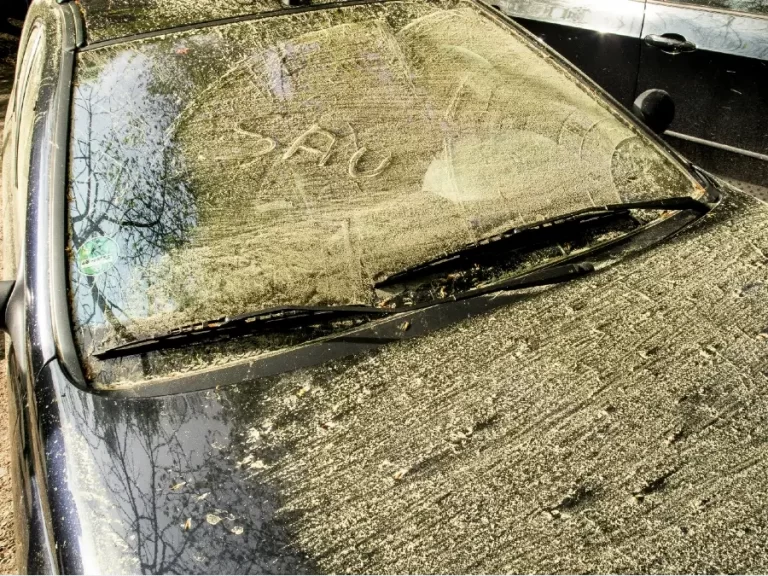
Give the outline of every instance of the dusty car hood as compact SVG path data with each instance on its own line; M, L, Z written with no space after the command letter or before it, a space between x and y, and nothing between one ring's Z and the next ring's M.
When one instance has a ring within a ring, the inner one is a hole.
M706 221L667 243L594 276L552 289L542 296L471 319L425 337L383 347L371 353L241 385L161 398L118 400L78 392L61 398L68 416L63 447L71 463L69 483L80 520L86 570L117 572L563 572L742 572L767 570L768 495L766 491L768 340L768 205L734 192Z

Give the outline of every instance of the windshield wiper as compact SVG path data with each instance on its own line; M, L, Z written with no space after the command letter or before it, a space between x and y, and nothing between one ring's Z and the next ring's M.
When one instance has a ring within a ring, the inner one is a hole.
M192 324L95 353L94 357L103 360L167 349L179 348L228 338L278 332L329 324L346 320L358 320L358 325L376 319L496 292L562 283L593 272L595 268L591 262L572 262L541 266L522 274L454 294L409 305L390 307L360 306L286 306L266 309L234 317L228 317ZM446 268L455 268L481 257L490 252L504 251L534 244L550 234L557 235L569 231L569 227L580 227L629 216L632 210L693 211L702 215L710 211L711 205L691 197L672 197L656 200L615 204L583 209L532 224L513 228L448 254L388 276L375 284L375 288L401 283L412 278L435 274Z
M470 265L474 261L490 253L501 251L507 252L515 247L520 248L535 244L548 236L568 236L566 231L573 227L580 228L586 225L596 225L605 220L629 216L632 210L641 210L680 211L691 210L704 214L712 208L704 202L687 196L665 198L656 200L622 203L586 208L541 221L534 224L515 227L468 245L458 250L398 272L378 281L373 287L380 288L405 282L444 271Z
M179 348L220 339L310 327L341 320L368 317L367 321L377 318L389 316L501 291L516 290L566 282L593 272L594 268L589 262L546 267L479 288L467 291L447 298L437 299L411 306L384 308L369 306L289 306L270 308L251 313L183 326L164 333L107 349L93 354L99 361L165 349Z

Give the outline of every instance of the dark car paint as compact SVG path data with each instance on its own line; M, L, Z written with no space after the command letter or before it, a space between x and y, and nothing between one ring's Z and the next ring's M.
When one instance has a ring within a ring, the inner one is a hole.
M220 452L195 452L205 442L243 432L220 414L220 404L253 397L252 390L244 396L237 386L227 388L222 399L213 402L211 389L174 396L128 400L86 389L73 345L66 299L65 209L66 151L74 50L84 41L77 8L73 3L57 4L42 1L32 6L27 22L40 19L46 24L50 57L46 59L35 131L27 216L25 254L6 315L6 322L13 344L9 358L9 383L14 414L11 424L15 447L13 454L19 571L76 573L89 570L173 572L206 571L312 571L316 568L291 547L291 540L274 521L274 492L267 486L245 480L224 440ZM225 531L211 533L211 523L201 521L198 497L210 486L226 511ZM138 538L135 551L122 556L118 541L110 548L100 539L112 531L129 543ZM191 473L206 480L190 492L173 488ZM125 455L135 453L147 454L141 466L125 468ZM113 488L109 499L88 503L87 497L103 495L95 483ZM197 375L208 389L217 385L217 372ZM239 537L235 520L250 517L243 539ZM134 523L114 512L126 502ZM168 484L161 504L156 488ZM164 436L176 448L158 447ZM340 361L344 366L360 361L358 357ZM254 498L261 503L261 511L254 515ZM200 560L201 553L210 554L208 562ZM252 379L247 373L240 380Z
M606 15L586 4L548 0L530 3L507 0L497 4L501 9L573 62L623 104L629 107L634 98L647 89L661 89L670 93L677 106L676 118L666 135L667 141L696 163L713 172L763 186L768 185L768 124L765 113L768 103L768 53L764 40L768 34L768 18L764 15L712 10L702 6L646 2L644 14L638 25L638 11L644 3L625 1L613 3L608 10L614 24L606 26ZM696 45L696 51L671 55L645 40L649 35L677 34Z

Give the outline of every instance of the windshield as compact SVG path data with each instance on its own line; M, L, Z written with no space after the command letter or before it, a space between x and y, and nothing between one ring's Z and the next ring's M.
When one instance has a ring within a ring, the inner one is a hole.
M595 205L699 194L698 187L685 172L589 88L584 86L516 30L472 2L392 1L268 17L99 48L79 55L73 110L70 197L71 299L77 339L87 363L92 352L189 323L281 305L371 305L376 280L509 228Z

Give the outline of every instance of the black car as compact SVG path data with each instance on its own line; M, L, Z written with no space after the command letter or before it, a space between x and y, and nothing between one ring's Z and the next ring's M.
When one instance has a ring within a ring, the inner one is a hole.
M723 184L679 156L588 79L499 12L475 0L375 0L325 3L39 0L28 13L4 135L4 279L1 296L8 360L19 571L77 573L521 572L758 571L766 570L764 477L768 285L768 205ZM654 124L663 103L650 93L636 106Z
M690 159L716 173L763 187L768 187L768 12L768 2L760 0L611 0L501 0L493 3L575 63L623 104L629 106L638 94L652 88L666 90L676 103L677 116L665 136L668 141Z

